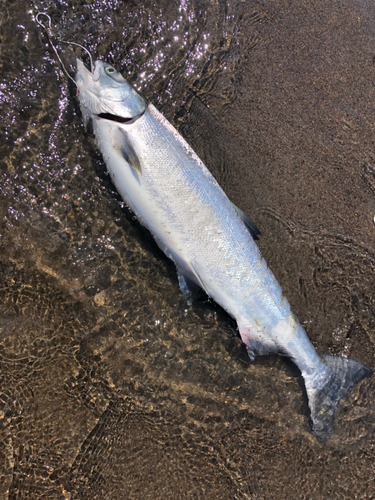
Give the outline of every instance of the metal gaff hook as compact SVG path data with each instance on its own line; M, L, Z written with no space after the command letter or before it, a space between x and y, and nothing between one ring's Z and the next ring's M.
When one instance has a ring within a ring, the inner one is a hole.
M90 61L90 71L93 72L93 62L91 53L83 46L75 42L69 42L64 40L58 39L53 35L52 28L51 18L47 13L38 12L36 16L36 21L43 29L46 33L47 38L49 43L54 51L57 58L60 63L63 70L67 77L77 86L76 82L66 69L65 66L60 57L56 47L52 41L52 39L55 39L57 44L59 43L63 43L80 47L84 51L88 54ZM40 19L40 16L45 16L48 20L48 26L46 27Z

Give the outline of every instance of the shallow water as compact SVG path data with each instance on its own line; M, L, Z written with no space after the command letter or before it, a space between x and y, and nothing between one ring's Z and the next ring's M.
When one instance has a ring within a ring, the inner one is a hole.
M333 437L323 447L308 431L308 415L296 369L278 357L260 358L250 364L231 319L212 303L203 300L187 308L178 288L174 267L155 246L151 237L133 218L115 192L90 134L84 131L72 83L68 82L34 19L32 3L25 1L5 1L1 10L1 66L0 97L2 112L0 153L1 273L0 330L0 498L97 499L243 499L364 498L374 498L374 379L362 380L339 405ZM322 352L354 357L374 367L375 321L374 267L375 263L375 213L374 86L375 8L371 2L242 2L205 1L113 2L34 2L39 9L52 15L54 31L65 39L84 44L97 57L105 58L126 74L186 137L234 202L253 218L262 232L258 245L317 349ZM68 68L73 71L75 53L63 46L60 53Z

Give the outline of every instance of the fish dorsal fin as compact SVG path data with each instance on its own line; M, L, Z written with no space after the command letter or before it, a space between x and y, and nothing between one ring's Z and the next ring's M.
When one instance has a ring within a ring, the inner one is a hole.
M254 239L258 239L258 237L261 233L257 226L255 224L242 210L232 203L232 205L250 233L253 238Z

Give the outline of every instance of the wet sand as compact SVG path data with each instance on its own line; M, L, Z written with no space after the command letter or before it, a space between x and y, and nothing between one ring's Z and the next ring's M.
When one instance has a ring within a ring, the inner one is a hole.
M32 16L29 1L4 2L0 15L1 112L0 173L0 498L9 499L270 499L375 498L374 377L360 382L339 405L333 437L323 446L309 431L308 413L297 369L279 357L258 358L250 364L232 320L214 303L202 299L189 308L180 294L173 264L157 249L151 236L135 221L114 190L90 133L84 132L73 85L67 81ZM371 2L240 2L134 2L38 2L38 6L52 16L54 28L64 39L84 43L94 55L110 61L125 73L182 133L211 170L232 201L251 216L262 232L258 245L318 351L355 358L375 368L375 224L374 74L375 8ZM74 54L66 47L60 52L70 70L74 64Z

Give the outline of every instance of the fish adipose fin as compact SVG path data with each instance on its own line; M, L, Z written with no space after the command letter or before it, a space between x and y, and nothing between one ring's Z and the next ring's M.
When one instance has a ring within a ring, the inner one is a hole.
M253 238L255 240L259 239L258 237L261 233L257 226L255 224L242 210L232 203L233 208L234 208L242 221L243 222Z
M308 398L308 402L311 414L312 430L316 437L323 442L331 435L335 413L339 400L345 397L349 390L363 378L372 374L372 370L362 363L350 359L326 355L322 355L322 359L329 370L327 371L328 375L321 387L314 377L314 375L310 375L303 374Z

